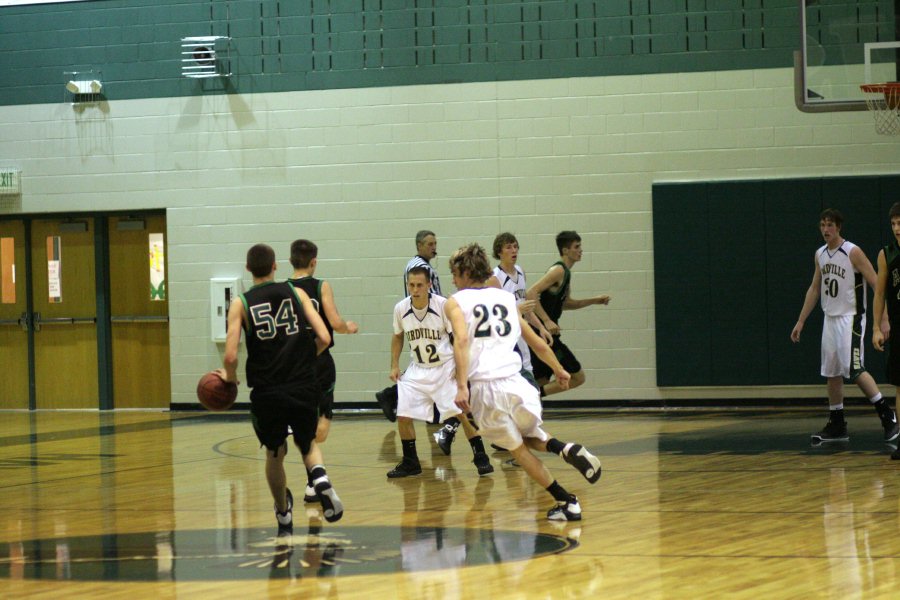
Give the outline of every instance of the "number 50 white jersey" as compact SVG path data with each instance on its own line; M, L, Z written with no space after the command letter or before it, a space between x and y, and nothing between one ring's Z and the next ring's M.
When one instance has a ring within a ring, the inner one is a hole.
M410 346L410 355L413 362L425 368L436 367L453 358L453 350L449 337L450 325L446 318L444 311L445 298L429 293L428 305L422 310L413 307L411 297L406 297L395 305L393 323L394 335L403 333Z
M458 303L465 317L469 338L469 380L474 381L481 381L505 378L519 373L522 367L521 357L515 350L516 344L522 333L514 295L507 291L491 287L460 290L452 296Z
M831 252L825 244L816 253L816 258L821 277L821 287L820 302L824 313L829 316L865 314L866 310L866 291L867 286L861 273L854 267L850 258L850 253L858 246L845 240L840 247Z

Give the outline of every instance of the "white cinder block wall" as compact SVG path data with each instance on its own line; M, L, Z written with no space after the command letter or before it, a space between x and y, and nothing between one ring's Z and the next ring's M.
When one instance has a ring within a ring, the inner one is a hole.
M0 211L11 213L167 208L173 403L193 402L198 374L220 365L222 348L209 340L207 284L210 277L242 275L246 249L255 242L271 243L279 257L279 276L290 275L287 251L293 238L308 237L320 245L319 275L332 281L341 313L361 324L359 336L338 336L334 352L339 372L336 401L372 400L372 393L387 384L391 310L401 294L401 271L414 252L414 232L425 227L438 233L438 268L445 290L453 290L445 258L459 245L473 240L489 247L496 232L509 230L521 240L520 262L532 282L557 258L553 237L561 229L575 229L584 237L585 259L574 269L573 296L611 293L612 304L569 313L563 316L564 338L586 367L587 384L559 399L635 399L811 396L823 392L819 387L660 390L655 384L655 358L651 184L657 181L852 175L898 172L900 140L876 135L868 113L802 114L794 106L790 69L764 70L610 77L120 101L75 113L67 104L0 107L0 162L23 169L22 199L0 201Z

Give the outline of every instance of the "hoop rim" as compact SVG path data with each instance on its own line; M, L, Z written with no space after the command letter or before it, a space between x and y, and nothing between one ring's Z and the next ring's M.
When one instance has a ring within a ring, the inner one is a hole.
M900 93L900 82L883 82L885 83L863 84L859 86L863 93Z

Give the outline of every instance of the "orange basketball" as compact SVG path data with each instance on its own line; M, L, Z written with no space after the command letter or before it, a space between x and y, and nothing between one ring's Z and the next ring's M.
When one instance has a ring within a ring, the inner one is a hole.
M198 399L205 408L211 411L224 411L230 408L235 402L237 395L237 384L233 382L225 382L216 371L212 371L203 375L198 383L197 390Z

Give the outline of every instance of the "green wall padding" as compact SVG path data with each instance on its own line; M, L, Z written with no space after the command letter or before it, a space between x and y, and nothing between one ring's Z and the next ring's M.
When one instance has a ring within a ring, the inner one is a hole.
M653 202L657 386L691 386L791 385L825 383L819 374L822 313L817 305L806 323L798 345L789 338L812 278L814 251L824 243L818 231L819 213L826 207L836 208L844 214L843 236L861 247L876 269L877 253L892 237L886 212L896 200L900 175L654 184ZM870 346L874 289L869 289L865 357L866 369L880 382L884 381L885 357Z

